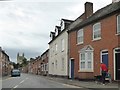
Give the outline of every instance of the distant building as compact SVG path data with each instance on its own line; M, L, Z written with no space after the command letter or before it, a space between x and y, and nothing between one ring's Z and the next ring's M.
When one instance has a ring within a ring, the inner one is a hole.
M25 59L24 54L24 52L21 56L18 52L17 57L17 63L22 64L23 63L23 59Z

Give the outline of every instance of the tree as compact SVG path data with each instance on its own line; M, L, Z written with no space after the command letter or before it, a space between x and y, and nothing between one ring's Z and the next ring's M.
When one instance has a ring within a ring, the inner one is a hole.
M28 63L27 59L25 58L24 57L22 64L22 66L26 66Z

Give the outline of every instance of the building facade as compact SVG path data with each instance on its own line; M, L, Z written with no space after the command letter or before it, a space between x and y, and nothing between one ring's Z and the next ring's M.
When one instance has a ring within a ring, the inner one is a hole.
M48 67L49 55L49 49L47 49L41 56L41 74L45 76L48 75Z
M30 58L30 60L28 64L28 73L34 74L38 74L36 75L41 74L41 57L39 56L35 58Z
M120 53L120 6L120 2L114 2L116 3L112 3L90 15L90 16L80 22L79 20L83 17L79 17L74 23L69 26L69 48L70 48L69 53L70 65L71 65L70 68L69 72L73 72L75 73L73 75L70 73L71 76L75 78L84 79L92 79L95 77L93 76L99 75L101 74L100 65L101 62L104 62L107 66L111 74L113 80L120 80L120 64L117 63L120 63L120 57L119 59ZM89 12L89 9L88 10ZM72 66L71 64L72 63Z
M9 57L4 50L2 50L1 46L0 48L0 76L5 76L10 74L11 70L10 60Z
M50 37L51 37L51 41L49 43L49 75L60 76L62 76L67 77L68 75L68 34L66 29L71 22L72 22L71 20L61 19L61 24L60 26L56 26L55 28L55 32L51 32Z

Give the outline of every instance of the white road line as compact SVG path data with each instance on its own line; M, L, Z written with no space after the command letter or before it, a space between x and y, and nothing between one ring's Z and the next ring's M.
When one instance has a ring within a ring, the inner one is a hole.
M29 79L27 78L23 80L19 83L19 84L14 87L13 88L13 89L18 87L18 86L24 82L25 82L25 80Z
M20 85L16 85L15 87L12 88L16 88Z
M19 84L23 83L25 80L24 80L19 83Z

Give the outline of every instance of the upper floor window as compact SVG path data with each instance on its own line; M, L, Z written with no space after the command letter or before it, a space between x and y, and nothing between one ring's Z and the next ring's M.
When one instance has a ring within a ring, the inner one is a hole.
M120 15L118 15L117 18L117 33L120 34Z
M93 40L101 39L101 23L97 23L93 25Z
M80 29L77 33L77 44L79 44L83 43L83 39L84 35L83 33L83 29Z
M64 51L65 47L65 43L63 38L61 42L62 42L61 45L62 43L61 47L62 45L62 51Z

